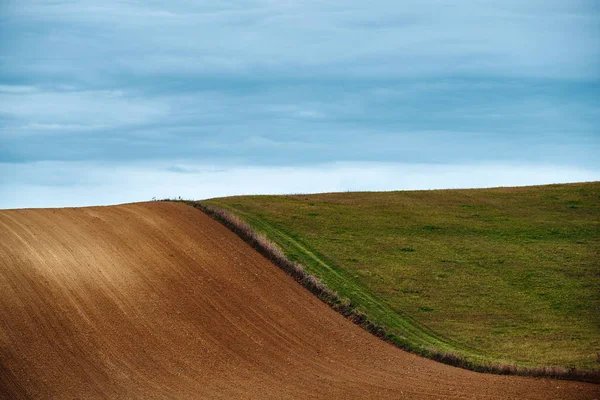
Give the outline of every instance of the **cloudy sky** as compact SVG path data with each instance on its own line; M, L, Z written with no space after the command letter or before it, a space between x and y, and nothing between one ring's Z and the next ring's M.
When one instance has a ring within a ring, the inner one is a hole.
M232 194L481 187L600 180L600 5L599 1L557 0L400 0L342 1L232 0L226 1L0 0L0 208L110 204L166 197L205 198Z

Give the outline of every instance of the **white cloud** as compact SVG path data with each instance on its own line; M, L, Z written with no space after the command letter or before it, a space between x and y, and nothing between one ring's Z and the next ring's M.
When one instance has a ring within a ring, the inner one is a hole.
M149 200L153 198L178 197L194 199L243 194L266 194L307 193L356 190L366 191L453 188L467 188L528 185L600 180L600 170L595 170L554 165L475 164L470 165L394 164L368 163L337 163L298 167L271 167L208 165L183 163L176 164L106 165L90 163L65 163L45 162L29 164L0 164L0 175L13 178L0 185L0 208L49 207L104 205Z
M40 28L38 33L16 36L13 55L38 62L21 63L20 67L41 73L64 74L101 79L106 71L116 74L124 70L130 73L158 74L163 73L244 73L262 71L286 75L349 76L437 76L455 73L479 73L505 76L571 78L598 77L600 68L600 38L598 24L598 9L586 1L539 0L531 1L409 1L375 0L367 3L355 1L234 1L211 3L180 1L157 2L90 1L47 3L23 1L5 9L7 21L35 24Z
M34 93L38 91L36 87L23 85L0 85L0 94L25 94Z
M64 90L42 89L30 87L3 85L0 89L0 107L3 114L23 122L12 127L12 132L20 134L42 133L48 131L59 131L63 132L113 128L123 126L154 122L168 114L169 106L161 101L145 98L140 98L126 93L121 90Z
M11 174L23 178L10 184L16 201L85 204L139 200L146 197L176 195L196 197L239 193L368 189L415 188L418 184L472 186L530 183L555 180L577 180L590 174L574 165L598 166L598 101L594 96L600 76L600 9L591 1L523 0L411 0L333 1L230 0L217 2L92 0L64 1L6 0L2 5L0 36L12 39L1 44L0 67L0 160L107 160L121 163L170 159L234 161L241 163L314 163L333 160L472 163L462 168L453 164L446 167L371 164L359 166L329 164L311 168L227 168L206 172L204 166L180 165L171 170L152 164L137 167L127 164L112 168L88 163L48 164L22 164L0 172L1 181ZM508 166L477 163L488 160L563 163L571 167ZM73 186L64 190L30 178L38 175Z

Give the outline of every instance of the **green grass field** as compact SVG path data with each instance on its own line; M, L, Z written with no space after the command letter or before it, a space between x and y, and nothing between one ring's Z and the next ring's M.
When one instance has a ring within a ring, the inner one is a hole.
M356 193L272 196L247 196L212 199L205 203L222 207L239 216L280 246L290 259L302 263L308 272L317 276L340 295L349 298L375 322L416 348L456 354L477 363L501 363L528 367L553 366L590 370L599 369L600 335L600 183L589 183L517 188Z

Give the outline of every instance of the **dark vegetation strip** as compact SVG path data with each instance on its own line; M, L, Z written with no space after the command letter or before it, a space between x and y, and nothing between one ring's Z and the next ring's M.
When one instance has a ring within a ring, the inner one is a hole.
M316 277L307 273L302 266L289 260L276 244L252 229L250 225L235 215L221 208L196 201L182 201L202 211L228 228L256 250L262 255L288 274L337 312L375 336L399 348L442 363L478 372L506 375L513 375L539 377L600 383L600 370L586 371L573 368L568 369L557 367L524 367L506 364L485 364L473 362L462 357L448 352L436 352L413 345L409 342L391 333L386 332L385 328L372 322L364 312L358 309L356 304L346 298L341 298L338 293L328 288Z

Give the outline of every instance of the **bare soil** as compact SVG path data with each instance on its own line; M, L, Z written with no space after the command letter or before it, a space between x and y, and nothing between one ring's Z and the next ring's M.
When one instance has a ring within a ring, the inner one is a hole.
M480 374L448 366L401 351L367 333L330 309L223 226L192 207L176 203L156 202L107 207L0 211L0 398L12 399L29 398L115 398L174 399L222 398L267 399L285 398L464 399L600 399L600 386L585 383Z

